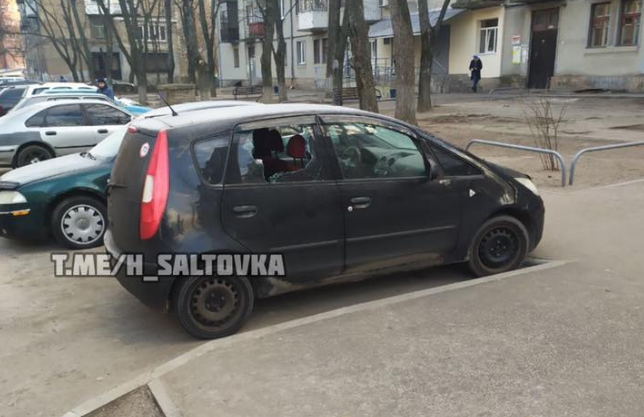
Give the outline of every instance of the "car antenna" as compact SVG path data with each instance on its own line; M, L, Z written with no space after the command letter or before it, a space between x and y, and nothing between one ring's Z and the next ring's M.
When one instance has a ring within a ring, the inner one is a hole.
M172 116L177 116L179 115L165 99L161 94L162 93L157 93L158 96L161 101L171 110Z

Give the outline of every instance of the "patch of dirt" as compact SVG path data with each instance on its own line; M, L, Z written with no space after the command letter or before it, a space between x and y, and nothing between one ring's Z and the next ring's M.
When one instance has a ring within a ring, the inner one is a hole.
M117 416L140 417L165 417L158 405L152 393L146 385L129 393L88 414L87 417L110 417Z
M634 124L636 125L632 125L618 126L610 127L610 129L632 130L635 131L644 131L644 124Z

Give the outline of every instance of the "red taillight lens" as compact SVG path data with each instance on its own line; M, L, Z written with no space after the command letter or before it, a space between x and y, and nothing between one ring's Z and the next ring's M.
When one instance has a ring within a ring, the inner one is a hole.
M167 132L163 130L158 134L146 175L142 197L140 227L140 239L145 240L152 238L158 231L167 203L169 192L169 162Z

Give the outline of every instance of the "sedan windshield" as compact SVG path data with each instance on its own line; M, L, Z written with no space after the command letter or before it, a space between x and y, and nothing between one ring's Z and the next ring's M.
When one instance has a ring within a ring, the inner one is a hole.
M127 131L127 125L125 125L116 130L93 148L89 151L89 155L97 159L111 159L115 157L118 151L122 141Z

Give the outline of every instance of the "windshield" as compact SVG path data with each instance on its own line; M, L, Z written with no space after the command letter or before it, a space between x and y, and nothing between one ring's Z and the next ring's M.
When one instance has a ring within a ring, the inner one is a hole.
M125 125L116 130L108 136L101 142L89 151L90 156L99 159L110 159L115 157L119 149L121 142L124 137L127 130L127 125Z

